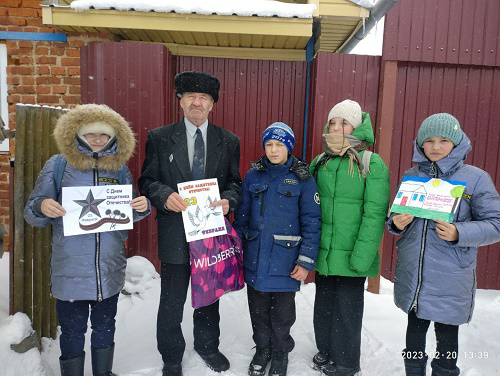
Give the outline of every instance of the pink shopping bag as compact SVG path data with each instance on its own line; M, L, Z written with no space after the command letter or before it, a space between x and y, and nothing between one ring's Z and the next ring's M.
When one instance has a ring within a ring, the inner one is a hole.
M193 308L198 308L209 305L217 301L226 292L241 290L244 286L242 244L239 237L227 219L225 219L227 234L195 241L189 243L191 271L191 281L192 303Z

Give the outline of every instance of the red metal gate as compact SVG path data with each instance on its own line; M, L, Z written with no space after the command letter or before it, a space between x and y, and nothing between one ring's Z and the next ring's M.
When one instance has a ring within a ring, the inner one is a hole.
M139 178L145 153L145 142L149 130L174 122L183 116L174 93L173 81L176 71L199 70L216 75L221 81L220 97L210 116L210 121L231 131L240 137L241 145L240 170L243 176L250 167L250 161L256 161L262 154L261 133L272 122L283 121L293 128L296 138L295 154L300 156L302 149L305 97L306 62L290 62L186 57L173 57L163 45L150 44L106 42L93 44L82 48L81 57L82 102L107 104L126 118L130 122L138 140L136 153L130 162L129 167L135 179ZM139 255L146 257L159 269L159 261L157 255L157 227L154 213L148 219L140 222L129 233L128 256Z
M140 175L141 168L145 153L145 144L148 130L173 122L174 117L174 106L175 102L173 80L175 73L175 60L166 47L155 44L106 42L92 44L81 48L81 67L82 103L93 103L106 104L122 115L131 125L137 137L137 144L136 151L128 165L136 181ZM129 232L127 256L140 255L151 260L159 271L159 262L157 248L157 235L156 214L154 210L150 216L134 225L134 230Z

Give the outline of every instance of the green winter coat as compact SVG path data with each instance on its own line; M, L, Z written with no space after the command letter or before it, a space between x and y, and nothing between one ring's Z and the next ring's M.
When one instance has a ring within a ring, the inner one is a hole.
M322 216L321 239L319 252L316 262L316 270L323 275L334 275L358 277L374 277L378 275L380 259L378 249L383 233L389 201L389 184L388 169L384 162L378 154L373 153L370 160L370 170L365 180L355 166L353 177L348 174L349 157L334 157L325 164L319 167L315 175L320 199ZM353 131L352 135L366 142L367 146L373 144L374 136L369 114L363 113L362 124ZM310 165L310 171L312 175L320 156L317 156ZM361 150L360 157L365 153Z

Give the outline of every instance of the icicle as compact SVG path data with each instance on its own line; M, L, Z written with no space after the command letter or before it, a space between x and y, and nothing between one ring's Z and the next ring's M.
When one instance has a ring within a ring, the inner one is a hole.
M363 28L363 36L365 33L365 22L366 16L365 18L364 12L362 16Z

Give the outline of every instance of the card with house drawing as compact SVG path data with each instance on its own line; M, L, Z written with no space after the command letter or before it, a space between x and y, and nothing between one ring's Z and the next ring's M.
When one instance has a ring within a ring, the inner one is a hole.
M453 222L454 216L465 189L466 184L465 182L423 177L409 176L405 176L398 190L390 211L401 214L408 213L418 217L430 219L439 219L450 223Z
M178 183L178 190L180 195L184 200L187 206L186 210L182 211L182 216L186 238L188 242L226 234L227 232L225 224L222 206L211 207L210 204L220 200L220 196L217 178Z

